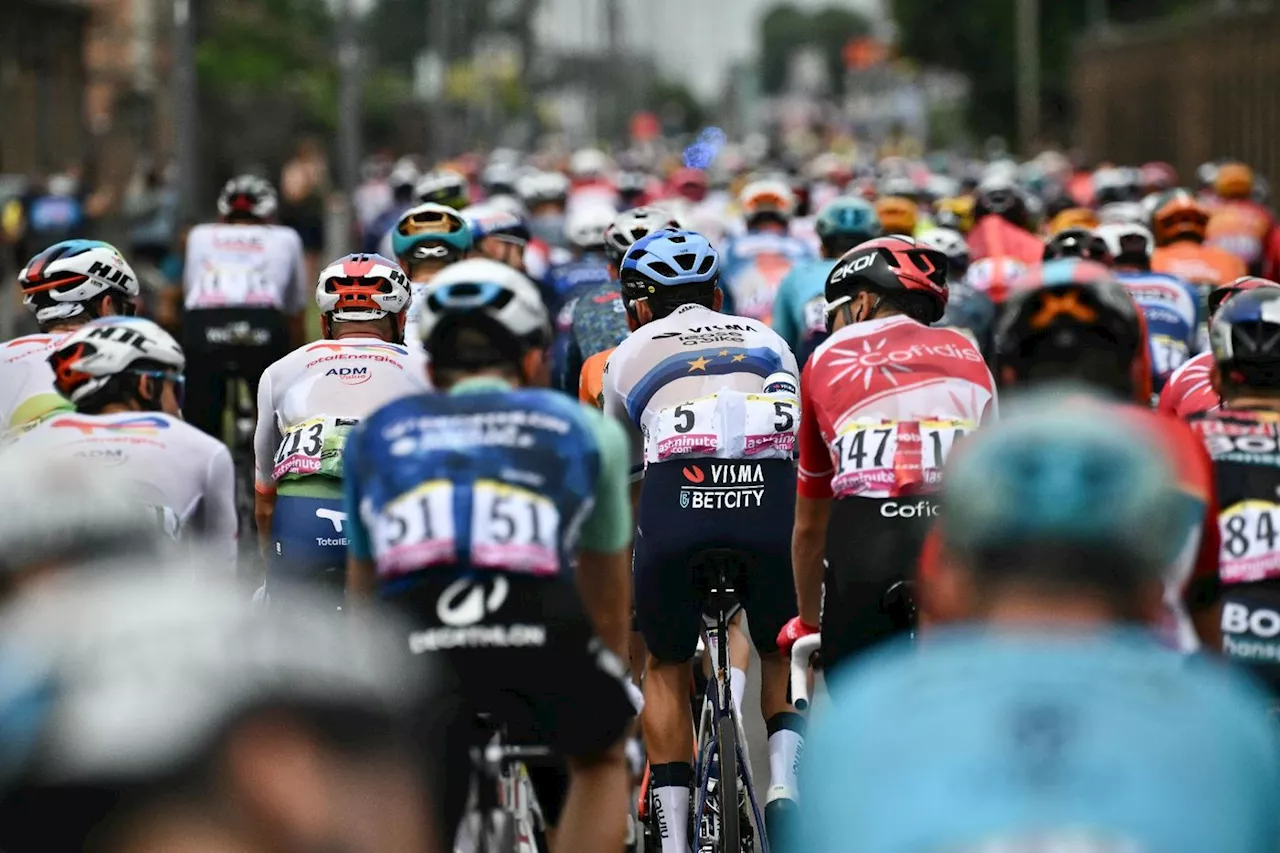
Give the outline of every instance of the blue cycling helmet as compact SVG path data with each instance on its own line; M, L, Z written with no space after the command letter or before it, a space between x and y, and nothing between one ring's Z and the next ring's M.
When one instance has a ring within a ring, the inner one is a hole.
M817 234L823 242L838 240L848 242L852 245L881 236L884 232L878 216L873 205L863 199L850 197L839 197L825 205L818 214L815 225Z
M1180 552L1193 525L1194 507L1179 490L1175 472L1157 442L1138 440L1123 423L1118 409L1085 396L1031 397L998 424L978 430L956 453L943 476L943 534L948 550L962 557L1020 548L1080 547L1120 555L1141 575L1133 580L1156 580Z
M486 203L467 207L460 212L470 228L473 245L488 237L496 237L512 241L527 243L530 238L528 224L523 216L514 211L505 209L500 206Z
M472 247L472 235L469 226L457 211L444 205L433 203L424 203L409 209L401 216L392 232L393 251L397 259L416 261L432 259L455 260Z
M1227 385L1271 389L1280 386L1280 287L1264 285L1232 295L1214 315L1210 327L1210 340L1215 360Z
M629 302L639 299L661 302L689 302L718 284L720 266L718 254L707 239L697 232L684 230L661 230L652 233L635 242L626 253L621 264L620 275L623 295ZM680 298L663 290L680 290Z

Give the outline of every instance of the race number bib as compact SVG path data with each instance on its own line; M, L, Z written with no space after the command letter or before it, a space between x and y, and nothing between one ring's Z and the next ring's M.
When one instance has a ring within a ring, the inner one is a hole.
M1190 358L1190 350L1187 342L1165 335L1152 335L1150 345L1150 351L1152 359L1152 367L1154 375L1158 377L1167 377Z
M827 304L824 297L817 297L806 302L802 309L802 321L804 333L811 335L825 334L827 330L827 317L826 312Z
M761 458L793 458L799 424L799 402L794 396L723 392L660 410L649 426L646 443L646 463L655 463L688 456L730 459Z
M844 430L835 440L836 472L831 485L836 496L895 497L903 494L935 490L942 477L942 470L955 442L974 429L974 423L958 420L893 421L854 423Z
M286 432L274 458L273 477L278 481L289 478L294 479L318 474L338 479L342 478L342 454L348 433L358 424L358 420L320 416L302 422L293 426Z
M455 489L449 480L431 480L389 502L369 525L380 576L396 576L438 564L457 562L453 501Z
M559 571L559 558L556 541L560 528L560 514L554 502L545 496L519 487L491 480L478 480L473 487L473 505L471 523L471 564L533 574L551 574Z
M245 264L223 264L215 268L205 270L197 279L197 295L194 300L195 306L210 307L222 305L239 305L272 304L274 299L265 276L257 267Z
M1245 500L1232 505L1219 515L1221 541L1220 562L1221 579L1227 583L1238 583L1266 580L1280 576L1280 505L1262 500Z

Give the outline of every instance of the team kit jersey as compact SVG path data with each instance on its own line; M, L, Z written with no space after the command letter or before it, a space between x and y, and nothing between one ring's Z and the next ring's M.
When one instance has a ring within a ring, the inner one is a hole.
M256 489L270 493L281 478L298 479L317 474L340 479L342 447L350 428L369 413L398 397L430 390L425 359L420 350L370 337L347 337L308 344L267 368L259 385L257 427L255 433Z
M114 468L138 487L142 499L148 504L171 513L179 524L181 539L195 541L208 548L213 559L224 560L229 570L234 569L237 552L237 517L235 509L233 464L226 446L179 419L160 412L127 412L105 415L92 415L70 412L49 417L18 438L12 452L41 452L82 460L86 464Z
M721 254L721 286L726 295L725 312L770 323L776 295L781 282L796 264L814 259L813 250L802 241L787 235L768 232L755 232L736 237L728 242Z
M1151 263L1152 271L1173 276L1185 281L1202 291L1227 284L1247 274L1247 267L1240 259L1222 249L1188 240L1182 240L1154 250Z
M790 849L824 853L884 853L1034 851L1108 851L1132 853L1258 853L1275 849L1280 827L1274 792L1280 789L1280 750L1257 689L1213 660L1187 660L1169 653L1141 632L1129 630L1093 636L1039 636L951 629L932 642L884 649L831 683L831 708L811 728L799 777L803 796Z
M792 459L798 418L795 399L796 360L782 338L760 320L723 314L697 304L685 304L666 317L644 325L616 347L606 366L603 391L605 412L628 428L631 436L631 468L633 476L640 477L646 464L684 457ZM790 378L791 392L776 399L765 393L765 379L780 373Z
M835 258L799 263L789 271L778 288L772 313L772 325L796 355L798 363L804 365L812 351L827 337L825 283L836 262Z
M889 498L935 491L952 444L995 414L997 406L993 379L981 354L970 338L955 330L929 327L900 315L844 326L819 347L806 365L801 383L800 494L810 498Z
M1275 691L1280 694L1280 413L1228 408L1192 415L1187 422L1204 443L1213 460L1220 509L1217 520L1220 542L1219 575L1224 586L1222 620L1224 652L1247 665Z
M73 409L69 402L59 395L54 386L54 376L47 359L57 348L68 333L50 333L22 336L0 346L0 437L55 412Z
M582 386L584 365L598 354L616 347L630 332L619 284L613 281L590 288L565 307L568 317L565 327L566 348L558 386L568 393L573 393ZM594 378L587 384L594 384Z
M189 234L184 271L185 306L187 310L240 308L273 309L288 315L298 314L306 308L310 291L307 281L301 239L292 228L274 225L232 225L215 223L196 226Z
M1195 290L1184 281L1167 275L1152 273L1122 273L1116 276L1129 292L1145 317L1152 371L1153 389L1159 391L1175 371L1200 349L1198 341L1200 322L1199 297Z
M1215 362L1211 352L1202 352L1191 358L1175 371L1160 392L1158 406L1161 412L1183 418L1196 413L1211 411L1220 407L1222 400L1212 384L1212 372Z

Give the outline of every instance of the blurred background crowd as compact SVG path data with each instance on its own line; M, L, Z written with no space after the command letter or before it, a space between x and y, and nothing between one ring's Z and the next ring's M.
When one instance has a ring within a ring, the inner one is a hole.
M536 153L535 166L565 168L573 150L596 144L628 166L660 180L672 176L692 140L712 126L738 142L720 155L710 179L727 183L766 158L803 165L825 150L854 166L891 152L912 156L933 149L988 158L1007 150L1025 158L1048 149L1062 151L1076 167L1163 160L1187 179L1199 164L1227 153L1253 165L1263 180L1276 177L1280 156L1271 135L1280 124L1280 95L1270 83L1280 12L1269 3L1210 0L1103 0L1062 4L1025 0L969 0L961 5L912 0L699 0L469 0L8 0L0 6L0 110L13 130L0 138L0 328L6 337L23 330L11 281L25 259L56 240L81 235L114 241L136 261L146 289L157 290L178 277L186 227L208 214L222 181L249 168L281 186L282 221L298 229L312 253L332 257L362 243L362 233L397 203L393 184L467 151L454 165L478 182L488 153L506 147Z

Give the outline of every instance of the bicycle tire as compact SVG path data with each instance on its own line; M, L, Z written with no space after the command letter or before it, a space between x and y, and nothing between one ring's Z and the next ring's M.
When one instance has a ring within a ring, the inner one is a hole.
M738 798L737 729L732 714L722 712L718 715L716 724L719 779L716 792L720 803L721 853L741 853L740 815Z

